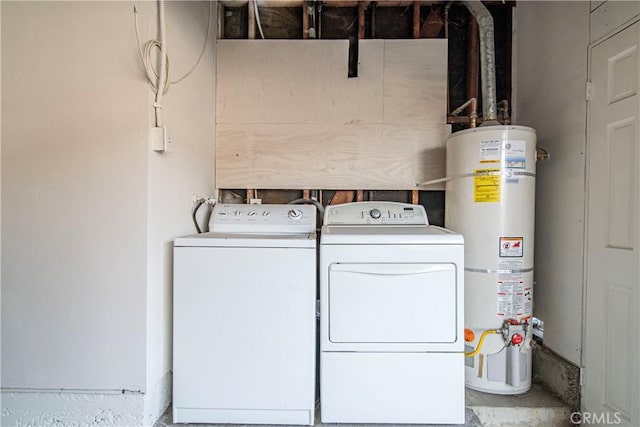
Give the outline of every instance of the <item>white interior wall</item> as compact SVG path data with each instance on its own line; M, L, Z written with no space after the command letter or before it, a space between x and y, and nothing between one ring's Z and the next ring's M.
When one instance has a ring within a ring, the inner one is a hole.
M535 128L538 134L538 144L550 150L551 160L537 163L536 207L534 315L545 321L544 341L546 346L576 365L580 365L582 324L584 220L585 196L586 94L587 66L587 50L589 42L589 1L538 1L534 2L518 2L516 9L514 62L515 122Z
M213 187L214 98L214 69L216 22L216 4L212 3L212 17L205 54L192 74L184 80L172 86L163 98L163 122L168 127L172 142L170 151L164 154L150 153L148 160L148 210L147 267L148 271L147 294L147 362L146 371L147 385L146 418L152 418L159 408L164 409L170 402L170 376L172 355L172 241L177 236L197 233L190 217L194 194L200 196L210 195ZM170 60L170 80L176 80L189 71L200 54L206 34L209 2L167 2L166 10L168 39L167 44ZM155 5L151 3L151 27L155 29ZM149 122L154 118L150 109Z
M1 85L2 77L2 57L1 53L2 39L2 8L0 5L0 308L1 310L2 298L2 259L2 226L1 228L2 220L2 199L1 195L2 181L2 131L1 133L2 125L2 83ZM2 372L1 363L1 355L0 357L0 387L1 385ZM2 353L2 345L1 334L0 337L0 356ZM0 335L1 333L1 315L0 313Z
M144 391L145 342L146 224L146 148L143 140L147 114L146 91L140 82L136 53L131 36L131 4L118 3L3 2L2 27L3 144L2 216L3 242L2 294L3 388L47 388Z
M133 2L2 2L2 6L2 256L2 424L42 423L115 425L149 423L168 401L171 348L171 238L194 231L189 218L193 193L209 194L213 185L213 56L211 39L205 56L192 76L170 90L165 99L165 120L173 135L173 152L159 155L148 148L152 98L141 69L133 25ZM171 2L166 6L172 71L179 74L188 70L200 53L206 26L207 3ZM140 2L141 41L156 35L155 2Z

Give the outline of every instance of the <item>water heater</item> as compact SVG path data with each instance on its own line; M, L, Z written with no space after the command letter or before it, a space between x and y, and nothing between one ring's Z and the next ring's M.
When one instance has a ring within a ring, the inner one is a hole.
M496 125L469 129L454 133L447 142L447 170L445 226L462 234L465 240L465 378L467 387L481 391L499 394L517 394L527 392L531 385L531 324L533 305L534 216L536 149L536 131L524 126L502 126Z

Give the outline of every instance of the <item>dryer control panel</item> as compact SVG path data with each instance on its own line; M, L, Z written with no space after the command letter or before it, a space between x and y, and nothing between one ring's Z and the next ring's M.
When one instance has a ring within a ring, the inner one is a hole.
M396 202L374 201L372 202L360 202L350 203L332 206L328 206L325 212L324 221L324 225L428 225L428 220L426 212L423 206Z
M314 233L316 226L316 207L311 205L285 205L271 204L257 205L235 204L216 204L213 209L210 223L212 232L235 233Z

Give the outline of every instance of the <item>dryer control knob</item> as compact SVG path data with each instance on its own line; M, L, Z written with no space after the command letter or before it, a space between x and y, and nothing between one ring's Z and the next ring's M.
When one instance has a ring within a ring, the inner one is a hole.
M370 216L374 219L378 219L380 218L382 213L381 212L379 209L375 208L369 212Z
M291 219L299 219L302 217L302 213L300 210L292 209L288 211L288 217Z

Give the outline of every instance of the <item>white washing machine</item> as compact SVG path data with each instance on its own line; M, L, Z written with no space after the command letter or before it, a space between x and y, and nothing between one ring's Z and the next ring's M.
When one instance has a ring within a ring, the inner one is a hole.
M316 305L316 207L305 205L216 205L212 213L211 232L174 240L173 422L180 423L290 424L310 425L314 424L315 390Z
M320 356L321 419L323 423L465 423L463 312L464 249L462 236L442 228L428 225L427 214L422 206L389 202L359 202L328 207L325 213L320 246L321 351Z

